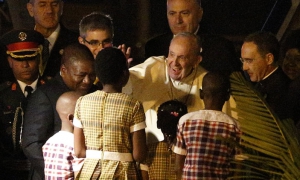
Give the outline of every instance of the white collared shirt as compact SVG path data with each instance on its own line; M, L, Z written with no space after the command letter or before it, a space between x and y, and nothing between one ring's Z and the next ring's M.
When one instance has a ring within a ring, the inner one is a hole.
M277 67L267 75L261 80L263 80L267 78L272 74L279 68Z
M33 89L32 93L36 90L38 81L38 79L37 79L31 84L27 84L19 80L17 80L18 84L19 84L22 91L26 98L27 95L27 92L25 92L25 87L28 85L32 87Z
M58 37L60 29L61 29L60 24L58 24L58 25L54 32L47 38L46 38L49 42L50 43L49 46L49 54L53 48L54 45Z

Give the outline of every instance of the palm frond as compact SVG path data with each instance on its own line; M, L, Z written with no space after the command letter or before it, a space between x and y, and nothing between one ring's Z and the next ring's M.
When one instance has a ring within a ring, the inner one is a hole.
M238 120L241 126L242 133L240 148L241 146L244 157L248 157L243 160L234 160L235 168L231 170L236 174L228 179L300 179L300 156L299 135L297 134L297 130L292 120L280 120L257 91L253 87L238 71L231 74L231 89L232 95L236 103L236 108L233 110L237 112Z

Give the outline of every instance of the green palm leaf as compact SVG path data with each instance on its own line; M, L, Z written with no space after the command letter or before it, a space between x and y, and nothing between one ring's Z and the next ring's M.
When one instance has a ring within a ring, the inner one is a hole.
M242 160L234 160L233 162L237 167L231 170L236 174L228 179L300 179L300 148L298 138L297 130L292 120L280 120L274 112L270 109L268 105L262 97L253 87L249 82L245 80L241 73L235 71L231 76L231 89L232 95L236 103L236 108L232 109L238 113L238 120L241 126L242 132L241 142L240 146L243 153L247 158Z

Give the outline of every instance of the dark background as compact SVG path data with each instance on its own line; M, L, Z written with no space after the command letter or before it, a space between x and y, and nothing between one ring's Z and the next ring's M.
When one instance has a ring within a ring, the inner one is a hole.
M143 61L144 51L144 45L148 39L165 32L169 31L166 14L166 0L65 0L64 8L64 12L62 17L62 21L65 26L75 31L78 31L78 25L81 18L86 15L94 11L102 11L111 15L114 21L115 30L114 45L125 44L132 47L132 55L136 63ZM263 30L270 31L277 35L279 29L282 25L292 4L292 0L202 0L202 5L204 12L200 27L202 32L217 34L226 37L234 42L237 51L239 51L240 45L244 37L248 34L256 31ZM33 20L29 16L25 7L28 0L18 0L23 2L24 10L20 10L10 4L14 0L10 0L9 6L5 5L7 3L1 3L3 11L13 14L11 23L5 19L3 15L1 17L1 25L2 23L1 34L15 26L28 27L33 28ZM13 18L17 16L18 23L14 23Z

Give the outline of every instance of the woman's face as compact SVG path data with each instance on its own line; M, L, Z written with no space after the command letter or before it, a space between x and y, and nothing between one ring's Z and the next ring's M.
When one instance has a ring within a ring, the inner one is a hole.
M300 53L298 49L294 48L288 50L287 51L284 58L282 67L284 72L286 73L289 78L293 80L294 79L300 76Z

